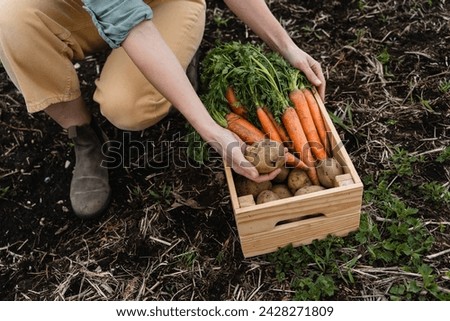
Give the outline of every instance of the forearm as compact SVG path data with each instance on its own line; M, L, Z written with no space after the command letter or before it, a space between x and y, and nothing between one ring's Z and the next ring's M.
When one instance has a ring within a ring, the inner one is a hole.
M210 138L210 134L218 125L214 122L207 112L195 91L192 87L184 71L176 57L167 45L154 25L151 21L145 21L132 29L128 36L122 44L123 48L148 80L154 85L156 89L178 109L207 142Z
M295 44L286 31L279 22L273 15L267 6L264 0L223 0L233 13L249 27L269 46L275 51L286 57L289 51L296 46Z

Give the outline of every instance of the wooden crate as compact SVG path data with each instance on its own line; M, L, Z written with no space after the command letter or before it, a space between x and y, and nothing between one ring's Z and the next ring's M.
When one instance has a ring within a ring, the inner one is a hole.
M344 174L337 177L336 187L305 195L291 197L263 204L255 205L252 195L238 197L236 190L232 170L225 165L225 172L231 197L232 206L244 256L249 257L273 252L290 244L297 246L308 244L317 239L323 239L330 235L345 236L350 232L359 228L362 199L363 185L327 112L323 103L315 91L315 96L318 101L331 141L334 156L344 168Z

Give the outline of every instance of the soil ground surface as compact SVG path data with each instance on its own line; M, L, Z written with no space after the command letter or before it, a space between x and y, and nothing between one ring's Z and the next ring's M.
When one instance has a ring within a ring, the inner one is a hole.
M245 259L242 254L221 161L216 158L201 166L183 166L186 159L186 122L180 114L172 114L153 127L141 132L125 132L115 128L99 114L98 107L92 100L95 79L108 53L104 52L76 63L84 95L96 118L111 140L128 141L130 147L144 142L149 159L132 148L122 150L123 165L109 170L113 196L109 209L98 220L82 221L72 214L68 196L71 174L75 162L73 148L64 131L42 113L28 114L22 97L0 66L0 300L291 300L298 297L288 269L280 279L280 265L275 264L268 255ZM450 142L450 4L446 1L282 1L267 1L271 9L299 46L320 62L327 79L326 107L335 118L337 129L358 172L365 182L378 179L383 171L403 169L391 158L402 150L407 163L413 157L422 157L423 161L411 163L412 173L391 177L390 183L402 182L408 192L398 194L428 225L435 241L429 252L429 265L444 275L439 280L443 292L450 288L448 270L450 239L450 210L448 201L434 202L424 199L418 191L424 183L435 182L448 190L450 177L449 157L437 161ZM200 50L202 56L219 41L261 42L254 34L234 17L221 1L208 0L206 32ZM384 276L368 277L373 269L383 267L381 263L365 260L364 254L353 269L361 269L350 283L340 282L328 299L339 300L389 299L387 280L394 274L385 274L385 283L374 286ZM374 204L365 197L362 210L375 221L384 219Z

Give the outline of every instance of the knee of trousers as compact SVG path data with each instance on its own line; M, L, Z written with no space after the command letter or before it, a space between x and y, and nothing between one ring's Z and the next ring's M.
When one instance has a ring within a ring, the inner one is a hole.
M100 106L101 114L111 123L116 127L123 130L136 131L143 130L152 126L164 118L168 113L171 107L170 102L158 93L148 94L137 98L126 94L127 93L114 93L104 94L97 91L94 95L94 99Z

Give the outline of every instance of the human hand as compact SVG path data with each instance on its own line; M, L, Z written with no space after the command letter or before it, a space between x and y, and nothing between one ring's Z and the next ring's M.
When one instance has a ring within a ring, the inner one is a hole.
M322 71L320 63L315 60L308 54L296 46L286 52L284 56L290 63L294 67L302 71L311 83L318 88L318 91L322 101L325 101L325 91L326 83L325 78Z
M221 127L219 130L215 131L216 134L212 141L207 141L223 158L227 165L229 165L236 173L241 175L258 183L274 179L279 174L281 169L275 170L267 174L259 174L255 167L245 158L243 152L245 149L246 145L240 138L230 131Z

